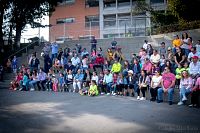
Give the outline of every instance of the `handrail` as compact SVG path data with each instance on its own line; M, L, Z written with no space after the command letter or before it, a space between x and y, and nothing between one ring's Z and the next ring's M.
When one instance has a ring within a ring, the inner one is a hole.
M33 44L40 41L39 39L35 41L30 43L30 44L23 48L22 48L13 54L8 57L8 59L15 55L19 53L25 49L26 49L30 46L32 46L32 44ZM27 52L27 51L26 50L26 52Z

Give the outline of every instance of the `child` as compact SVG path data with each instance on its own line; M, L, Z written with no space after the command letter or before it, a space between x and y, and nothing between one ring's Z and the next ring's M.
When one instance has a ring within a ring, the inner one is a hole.
M117 87L117 95L122 95L122 89L124 88L123 75L121 72L119 75L118 74L116 89Z
M179 63L178 68L177 67L175 73L176 71L176 77L175 88L179 88L178 87L180 83L181 75L182 69L182 67Z
M165 46L165 42L163 42L162 41L161 46L159 50L161 56L162 55L166 56L167 51Z
M88 93L88 96L97 96L98 95L98 91L96 81L94 80L92 80L91 83Z
M112 95L116 95L115 91L116 93L116 88L118 75L115 73L113 75L113 83L111 88L112 90L111 89Z
M53 91L56 92L58 91L58 80L55 76L54 74L53 76L53 80L52 78L53 86Z
M165 55L162 55L160 61L160 67L162 67L165 63Z
M18 73L16 77L11 83L11 89L16 90L17 90L17 86L18 88L20 84L20 80L24 79L23 78L23 72L19 72L21 73Z
M103 72L100 72L99 76L98 85L100 94L103 95L105 92L103 82L104 76Z
M79 94L82 95L87 95L89 88L89 86L88 88L85 81L83 84L83 89L79 90Z
M190 72L189 71L189 69L188 62L185 62L183 68L182 67L181 72L186 71Z
M59 90L61 93L62 91L63 93L65 84L64 77L63 73L60 73L58 80L59 84L58 82Z

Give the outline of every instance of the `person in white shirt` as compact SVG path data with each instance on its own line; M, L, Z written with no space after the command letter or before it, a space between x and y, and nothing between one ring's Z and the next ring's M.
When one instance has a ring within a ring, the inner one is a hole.
M148 42L147 40L144 40L143 48L146 50L147 50Z
M199 58L199 55L196 50L196 47L192 47L191 50L190 54L189 52L188 59L187 57L188 62L191 62L191 58L194 56L198 56Z
M151 63L156 64L158 64L160 60L160 55L159 55L157 50L155 49L154 48L153 53L150 58Z
M74 57L71 58L72 64L72 65L76 66L80 64L80 60L78 56L77 58L77 54L75 54Z
M96 72L93 72L93 74L91 80L95 80L97 84L98 82L98 76Z
M192 59L192 61L189 66L189 73L192 78L193 79L197 79L199 77L200 73L200 62L198 60L198 56L193 56Z
M150 88L151 97L150 101L155 101L157 96L157 90L161 87L161 83L162 77L160 74L159 70L157 70L156 69L155 74L152 78Z

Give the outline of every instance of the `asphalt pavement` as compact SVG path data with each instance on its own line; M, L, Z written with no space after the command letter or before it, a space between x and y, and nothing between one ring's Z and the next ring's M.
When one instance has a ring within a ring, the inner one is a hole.
M178 106L174 104L170 106L167 102L161 103L151 102L147 100L143 101L139 101L135 98L131 97L113 96L98 96L94 97L82 96L76 93L60 92L34 91L12 91L5 88L0 88L0 133L146 133L157 133L170 132L181 133L185 132L198 133L200 132L199 119L200 121L200 109L194 108L190 108L186 106Z

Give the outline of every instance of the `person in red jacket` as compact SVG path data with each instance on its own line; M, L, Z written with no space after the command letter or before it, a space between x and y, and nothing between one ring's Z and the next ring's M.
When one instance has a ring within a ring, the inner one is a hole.
M100 67L103 72L103 70L104 58L99 54L98 54L95 60L93 68L95 72L97 67L98 69Z

